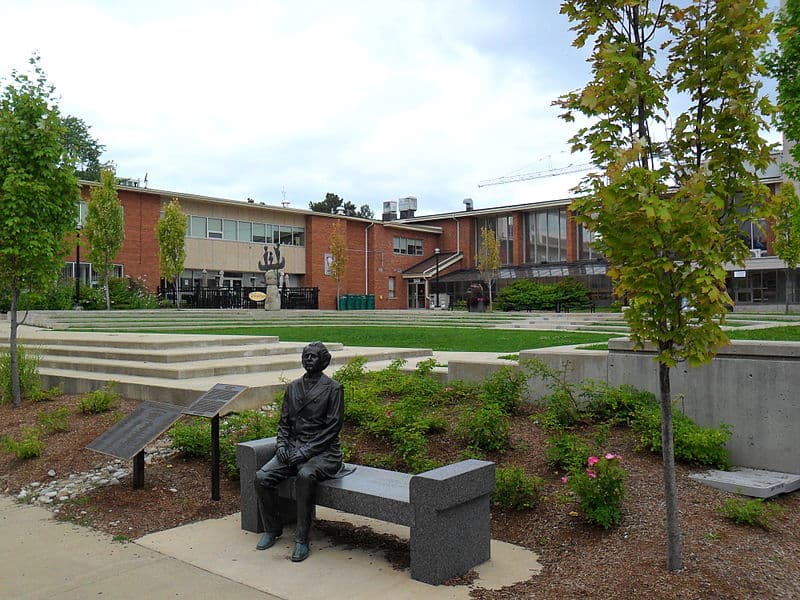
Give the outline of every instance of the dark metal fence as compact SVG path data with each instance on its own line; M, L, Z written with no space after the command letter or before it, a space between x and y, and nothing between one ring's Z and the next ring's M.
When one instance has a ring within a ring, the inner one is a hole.
M264 302L256 302L249 299L249 294L254 291L266 293L265 287L222 288L216 287L199 287L189 290L180 290L181 307L188 308L221 308L252 309L263 308ZM279 289L282 309L319 309L318 299L319 289L315 287L287 287ZM160 298L168 301L174 305L176 304L176 294L174 288L159 289L158 294Z

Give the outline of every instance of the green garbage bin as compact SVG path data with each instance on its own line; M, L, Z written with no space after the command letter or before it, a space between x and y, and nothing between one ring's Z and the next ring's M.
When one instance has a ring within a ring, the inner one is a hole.
M362 295L354 295L354 309L358 310L362 310L365 309L365 297Z
M345 295L340 295L338 299L338 310L343 311L343 310L347 310L347 296Z
M350 294L346 294L346 310L351 310L355 309L355 299L354 295Z
M375 308L375 298L374 294L370 294L366 296L366 302L367 300L366 308L369 310L374 310Z

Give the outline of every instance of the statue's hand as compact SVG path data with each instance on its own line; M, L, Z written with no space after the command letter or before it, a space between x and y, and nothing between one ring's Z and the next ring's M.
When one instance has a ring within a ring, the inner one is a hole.
M276 452L276 456L280 462L287 465L291 465L293 463L291 462L294 453L290 451L292 449L289 447L279 447Z

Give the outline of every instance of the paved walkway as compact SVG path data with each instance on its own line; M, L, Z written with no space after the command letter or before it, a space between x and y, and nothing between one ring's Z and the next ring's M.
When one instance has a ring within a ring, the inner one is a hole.
M410 579L408 570L394 570L379 550L338 546L318 533L312 536L312 556L301 564L290 563L292 532L288 530L278 545L266 552L257 552L254 547L259 535L240 530L238 513L221 519L212 519L148 535L131 543L121 543L90 529L54 520L49 510L17 503L7 495L0 498L0 599L83 599L100 596L116 600L186 598L195 600L229 598L240 600L369 600L382 597L393 600L468 600L470 586L431 586ZM476 568L479 577L474 585L495 589L528 579L542 570L535 553L507 543L492 541L492 559ZM320 508L318 518L345 522L404 537L408 529Z

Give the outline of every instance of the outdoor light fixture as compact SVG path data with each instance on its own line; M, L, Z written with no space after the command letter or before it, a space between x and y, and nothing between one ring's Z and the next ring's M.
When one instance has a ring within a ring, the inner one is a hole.
M439 299L439 260L440 250L438 247L434 249L434 253L436 262L436 281L435 304L435 308L440 308Z

